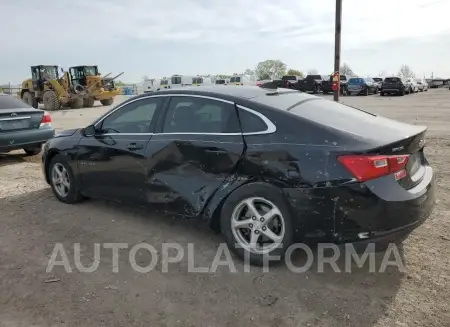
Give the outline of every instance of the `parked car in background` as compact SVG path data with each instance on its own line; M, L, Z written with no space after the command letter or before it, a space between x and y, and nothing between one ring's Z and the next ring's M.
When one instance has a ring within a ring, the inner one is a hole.
M323 94L333 93L332 85L333 79L333 75L330 75L328 79L322 81L322 90ZM349 76L345 75L340 75L340 94L343 95L347 95L347 83L350 78Z
M381 89L383 80L383 78L379 77L374 77L372 78L378 85L378 89Z
M406 93L415 93L419 92L419 87L416 81L417 80L413 78L409 78L407 79L406 80L406 84L409 88L409 92Z
M8 151L23 149L28 156L40 154L42 146L46 141L52 138L54 134L54 130L52 126L52 121L49 113L40 109L36 109L24 102L11 95L0 93L0 152L10 152Z
M409 93L409 86L407 86L405 81L402 78L393 76L395 77L386 77L383 81L381 90L379 90L380 96L384 96L390 94L394 94L404 96L407 92L408 91Z
M272 80L268 79L264 80L257 80L256 82L256 86L261 86L263 84L270 82L272 82Z
M378 85L372 78L368 77L364 78L360 77L354 77L350 78L347 84L348 95L363 95L367 96L370 94L376 94L378 91Z
M315 74L313 75L308 75L302 80L298 81L296 85L298 86L295 88L303 92L310 92L314 94L318 94L318 93L322 92L322 81L328 79L328 76L327 76Z
M281 80L284 81L284 87L289 88L296 89L298 81L302 80L303 79L301 76L289 75L284 75Z
M430 84L429 85L430 88L438 88L443 86L444 84L444 79L440 78L435 78L437 79L432 79Z
M276 79L272 81L277 87L278 88L285 88L286 86L286 85L285 81L284 81L280 79Z
M249 86L231 87L206 86L199 88L190 87L145 94L125 101L100 117L92 125L60 132L44 146L42 161L45 178L59 202L71 204L82 201L84 197L102 198L159 209L169 215L206 219L215 231L222 233L230 249L247 262L262 265L268 257L281 259L293 243L321 238L326 242L365 242L381 243L400 242L429 217L435 204L435 177L423 150L426 127L399 122L339 103L291 90L278 91Z
M418 88L420 92L428 91L428 84L425 79L416 79L416 81Z

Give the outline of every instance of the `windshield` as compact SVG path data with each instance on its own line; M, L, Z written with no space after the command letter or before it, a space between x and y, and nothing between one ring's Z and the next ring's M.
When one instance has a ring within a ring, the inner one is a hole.
M49 80L53 80L58 78L57 73L57 68L53 66L42 66L40 69L40 75L41 77Z
M97 74L97 70L95 66L86 66L84 69L86 77L87 76L96 76Z
M223 79L220 79L216 80L215 84L225 84L225 80Z
M177 84L181 84L181 76L173 76L171 79L171 84L175 85Z
M168 85L168 80L161 80L160 85Z
M291 80L295 81L297 80L296 76L283 76L282 79L284 81L293 81Z
M350 80L349 78L348 84L351 85L357 85L364 84L364 79L362 78L351 78Z
M388 77L384 79L384 82L391 83L396 83L401 82L401 79L397 77Z
M230 81L231 83L235 82L236 83L240 83L241 81L241 77L237 76L239 77L234 76L236 77L231 77Z

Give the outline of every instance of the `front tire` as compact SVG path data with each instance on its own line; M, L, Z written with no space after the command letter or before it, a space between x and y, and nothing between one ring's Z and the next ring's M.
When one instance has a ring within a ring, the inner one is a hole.
M43 101L45 110L49 110L49 111L53 110L57 110L60 109L61 105L60 101L59 100L55 91L51 90L48 90L44 92L43 97Z
M369 94L369 88L367 87L364 92L364 96L368 96Z
M64 155L58 154L51 159L48 170L48 174L52 190L57 199L62 202L68 204L75 204L83 200L83 198L80 192L75 178L71 168L67 159Z
M104 106L108 106L113 104L114 100L113 98L109 98L109 99L100 100L101 104Z
M250 264L262 266L267 256L278 256L279 261L283 258L288 247L294 243L294 230L289 208L284 197L279 189L273 186L262 183L253 183L241 187L234 191L226 200L222 208L220 222L222 232L231 251L235 253L240 259L245 260L249 258Z
M86 98L84 98L83 101L83 107L89 108L93 107L95 102L94 98L90 97Z

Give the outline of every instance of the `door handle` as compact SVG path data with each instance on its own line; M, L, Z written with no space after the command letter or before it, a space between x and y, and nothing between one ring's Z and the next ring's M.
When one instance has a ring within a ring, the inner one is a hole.
M136 150L143 149L143 145L141 144L135 143L131 143L126 146L128 148L126 149L132 150Z

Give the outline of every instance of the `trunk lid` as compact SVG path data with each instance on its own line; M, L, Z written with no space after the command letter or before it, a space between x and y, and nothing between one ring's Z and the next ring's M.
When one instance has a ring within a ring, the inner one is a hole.
M44 111L31 108L16 108L12 109L0 109L0 133L4 133L14 131L31 129L35 129L39 128L42 118L44 114Z

